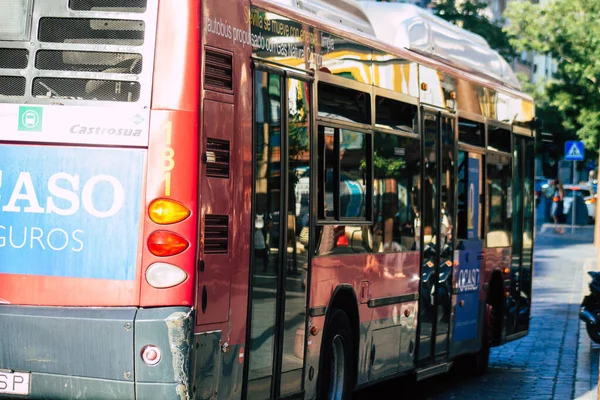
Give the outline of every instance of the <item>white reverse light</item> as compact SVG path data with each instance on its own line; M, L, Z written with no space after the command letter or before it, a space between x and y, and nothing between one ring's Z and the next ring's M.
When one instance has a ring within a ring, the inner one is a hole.
M166 288L178 285L187 279L187 275L185 271L174 265L166 263L154 263L147 268L146 275L146 281L152 286L156 288Z

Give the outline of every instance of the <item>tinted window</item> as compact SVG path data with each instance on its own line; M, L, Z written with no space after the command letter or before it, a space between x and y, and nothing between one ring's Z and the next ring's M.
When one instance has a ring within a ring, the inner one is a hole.
M487 158L487 174L488 214L487 247L506 247L511 244L512 220L513 211L512 206L512 173L511 168L512 160L510 157L494 154L489 154Z
M511 153L511 134L510 130L505 129L489 125L488 124L488 147L504 152Z
M376 133L374 140L373 166L374 170L374 198L373 252L392 252L412 250L416 248L415 237L415 213L418 209L419 201L420 173L420 140L415 137L407 137L390 134Z
M367 156L367 141L370 135L364 133L341 129L339 129L340 141L340 150L339 154L340 168L339 193L340 199L340 218L365 218L367 210L366 202Z
M470 144L476 146L482 147L485 145L484 138L485 140L484 132L485 132L483 123L476 122L463 118L459 118L459 141Z
M371 186L368 182L371 166L371 134L344 129L319 126L319 168L318 172L319 176L319 218L331 220L346 219L366 219L370 218L370 212Z
M457 235L459 239L481 239L481 222L482 214L480 196L482 192L482 165L481 156L476 154L458 151L458 191L457 214Z
M383 97L377 96L375 109L376 113L376 124L391 129L399 129L411 132L416 132L417 122L418 124L417 111L417 106Z
M370 95L360 91L344 88L323 83L319 83L318 88L318 113L319 117L325 117L366 124L371 124L371 120Z

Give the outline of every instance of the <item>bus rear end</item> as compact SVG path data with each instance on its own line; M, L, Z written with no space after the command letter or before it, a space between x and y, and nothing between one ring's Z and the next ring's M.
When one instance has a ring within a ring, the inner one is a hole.
M176 132L197 127L197 103L189 103L179 94L157 105L153 94L155 61L158 56L157 31L168 32L174 22L197 30L193 9L184 13L189 19L179 21L172 1L166 4L162 23L157 0L0 0L0 333L0 396L11 395L33 398L155 399L186 398L188 389L189 348L193 327L192 313L194 274L196 220L190 211L196 208L195 168L185 164L197 158L195 142L187 143L187 153L178 154L179 170L175 166ZM172 185L183 167L191 184ZM161 45L164 50L172 45L167 33ZM194 80L185 83L194 91Z

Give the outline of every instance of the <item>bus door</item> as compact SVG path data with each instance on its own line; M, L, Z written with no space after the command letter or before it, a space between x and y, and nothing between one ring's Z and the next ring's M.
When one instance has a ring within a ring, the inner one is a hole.
M309 174L311 115L311 86L309 80L302 76L295 76L270 68L262 70L258 67L253 73L254 93L252 239L249 314L249 323L247 336L246 397L250 399L280 398L299 393L303 390L306 322L306 274L308 263L309 203Z
M511 283L510 296L508 300L507 321L507 339L515 338L527 332L528 328L531 302L533 242L534 172L534 143L533 138L519 135L514 135L514 142L513 205L514 209L511 273Z
M483 155L480 149L470 150L461 147L458 152L457 163L457 217L456 221L457 249L455 253L458 262L454 269L455 275L453 291L455 297L453 301L455 308L452 335L451 356L476 351L481 346L479 326L481 308L480 299L480 278L483 256L483 193L484 183Z
M423 206L419 221L422 229L421 272L419 307L419 336L418 359L420 364L428 363L448 356L448 340L452 298L452 281L454 246L454 214L455 136L454 131L455 117L440 112L425 109L423 113L423 170L424 174L422 190Z

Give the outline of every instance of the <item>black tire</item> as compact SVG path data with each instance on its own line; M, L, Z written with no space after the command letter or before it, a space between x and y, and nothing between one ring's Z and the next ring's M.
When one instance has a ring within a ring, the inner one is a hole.
M600 344L600 327L596 326L593 326L589 324L586 324L586 330L589 337L594 343Z
M319 375L319 392L318 399L341 400L351 399L354 386L355 353L354 342L349 318L343 310L332 308L328 317L323 339ZM339 355L343 355L342 359ZM337 368L333 365L336 364Z

